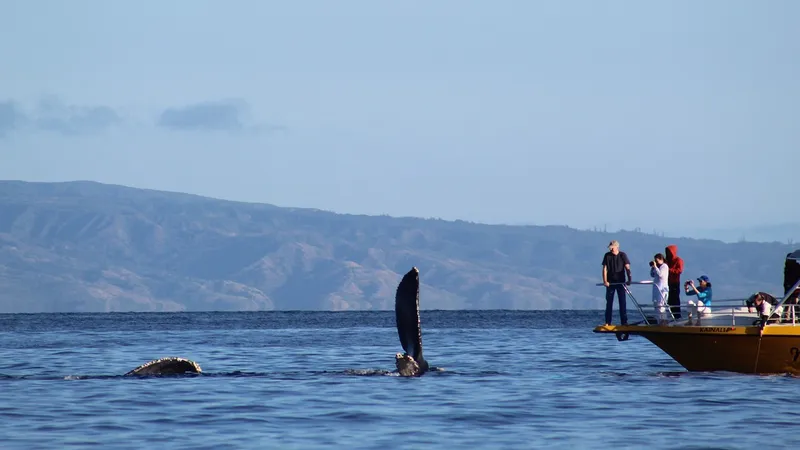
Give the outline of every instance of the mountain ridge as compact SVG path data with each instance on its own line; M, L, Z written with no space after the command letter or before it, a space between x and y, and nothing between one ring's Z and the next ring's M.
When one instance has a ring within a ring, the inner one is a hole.
M583 231L560 225L499 225L425 218L343 214L311 208L295 208L85 181L31 182L13 180L0 183L0 312L139 311L279 310L392 310L394 291L400 278L412 265L420 268L423 309L597 309L603 307L602 289L594 285L600 280L600 262L610 239L617 239L632 259L635 279L649 279L648 259L669 244L676 244L687 266L684 279L705 273L711 276L717 298L728 296L745 297L751 290L777 291L781 284L783 257L794 248L780 243L726 243L707 239L671 238L631 231L605 232ZM633 290L640 303L649 303L650 290Z

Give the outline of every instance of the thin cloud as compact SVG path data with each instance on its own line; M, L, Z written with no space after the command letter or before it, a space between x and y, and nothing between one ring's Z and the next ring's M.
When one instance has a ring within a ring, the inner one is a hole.
M33 110L26 112L13 100L0 101L0 137L8 136L11 132L30 131L43 131L54 132L65 135L76 135L98 133L122 122L120 115L112 108L105 106L84 106L64 104L61 100L52 95L41 100Z
M26 114L18 107L16 103L10 100L6 101L0 101L0 138L4 137L21 127L26 121Z
M94 133L103 131L122 122L121 118L114 109L106 106L86 106L66 105L54 96L40 101L35 116L35 124L39 129L56 132L67 135L73 135Z
M277 127L251 123L249 107L244 100L222 100L220 101L210 101L192 104L181 107L166 108L159 116L156 122L157 126L176 131L227 131L231 132L252 131L262 131L272 129L281 129Z
M130 121L130 117L124 118L114 107L99 105L78 105L65 103L57 95L43 97L31 108L25 108L13 99L0 100L0 140L16 133L46 132L69 136L97 134ZM222 100L197 103L180 107L170 107L163 110L156 119L155 126L173 131L223 131L246 134L286 130L281 126L252 122L248 103L242 100Z

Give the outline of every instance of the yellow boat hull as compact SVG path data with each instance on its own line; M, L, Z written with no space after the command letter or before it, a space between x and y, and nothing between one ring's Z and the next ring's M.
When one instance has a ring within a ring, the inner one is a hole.
M633 335L642 336L658 347L689 371L728 371L742 373L775 374L783 373L794 374L800 373L800 326L767 326L762 330L756 326L678 326L632 325L620 326L597 326L593 331L599 333L610 333L618 336Z

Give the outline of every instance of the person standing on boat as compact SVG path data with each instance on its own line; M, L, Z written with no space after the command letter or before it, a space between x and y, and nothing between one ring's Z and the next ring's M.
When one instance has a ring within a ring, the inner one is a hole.
M681 314L680 290L681 276L683 269L684 263L682 258L677 255L677 245L670 245L665 248L666 262L669 268L668 287L668 301L672 314L675 319L681 319Z
M609 243L608 247L609 251L605 254L602 263L603 269L602 271L603 283L606 288L606 296L605 325L610 325L612 321L612 313L614 297L614 291L618 296L620 320L622 325L627 325L626 295L625 292L625 276L627 273L627 286L632 282L630 262L626 253L619 250L619 242L614 240Z
M685 292L687 296L697 295L697 300L688 300L688 320L687 325L691 325L693 315L695 319L695 325L700 325L700 317L711 314L712 288L709 278L705 275L702 275L697 279L700 285L696 287L692 279L685 283Z
M658 325L668 325L666 310L669 289L668 284L669 269L664 257L661 253L657 253L654 258L650 263L651 268L650 275L653 279L652 298L654 308L658 316Z

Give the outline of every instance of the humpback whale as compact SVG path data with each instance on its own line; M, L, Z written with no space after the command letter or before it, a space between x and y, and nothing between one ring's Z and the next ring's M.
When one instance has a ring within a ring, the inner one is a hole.
M405 353L396 353L395 358L395 363L399 374L404 377L419 376L428 371L429 366L423 355L419 307L419 270L415 266L410 271L404 275L397 288L395 300L396 325L401 345Z
M414 377L419 376L429 371L435 371L440 369L430 367L423 355L419 303L419 271L417 267L413 267L410 271L405 274L397 287L395 298L395 305L396 325L400 342L405 353L395 353L395 363L399 375L405 377ZM201 367L194 361L178 357L165 357L145 363L128 372L124 376L178 375L183 374L202 373Z
M164 375L171 375L191 373L201 373L202 371L199 365L195 362L188 359L177 357L165 357L148 362L139 366L125 374L124 376Z

